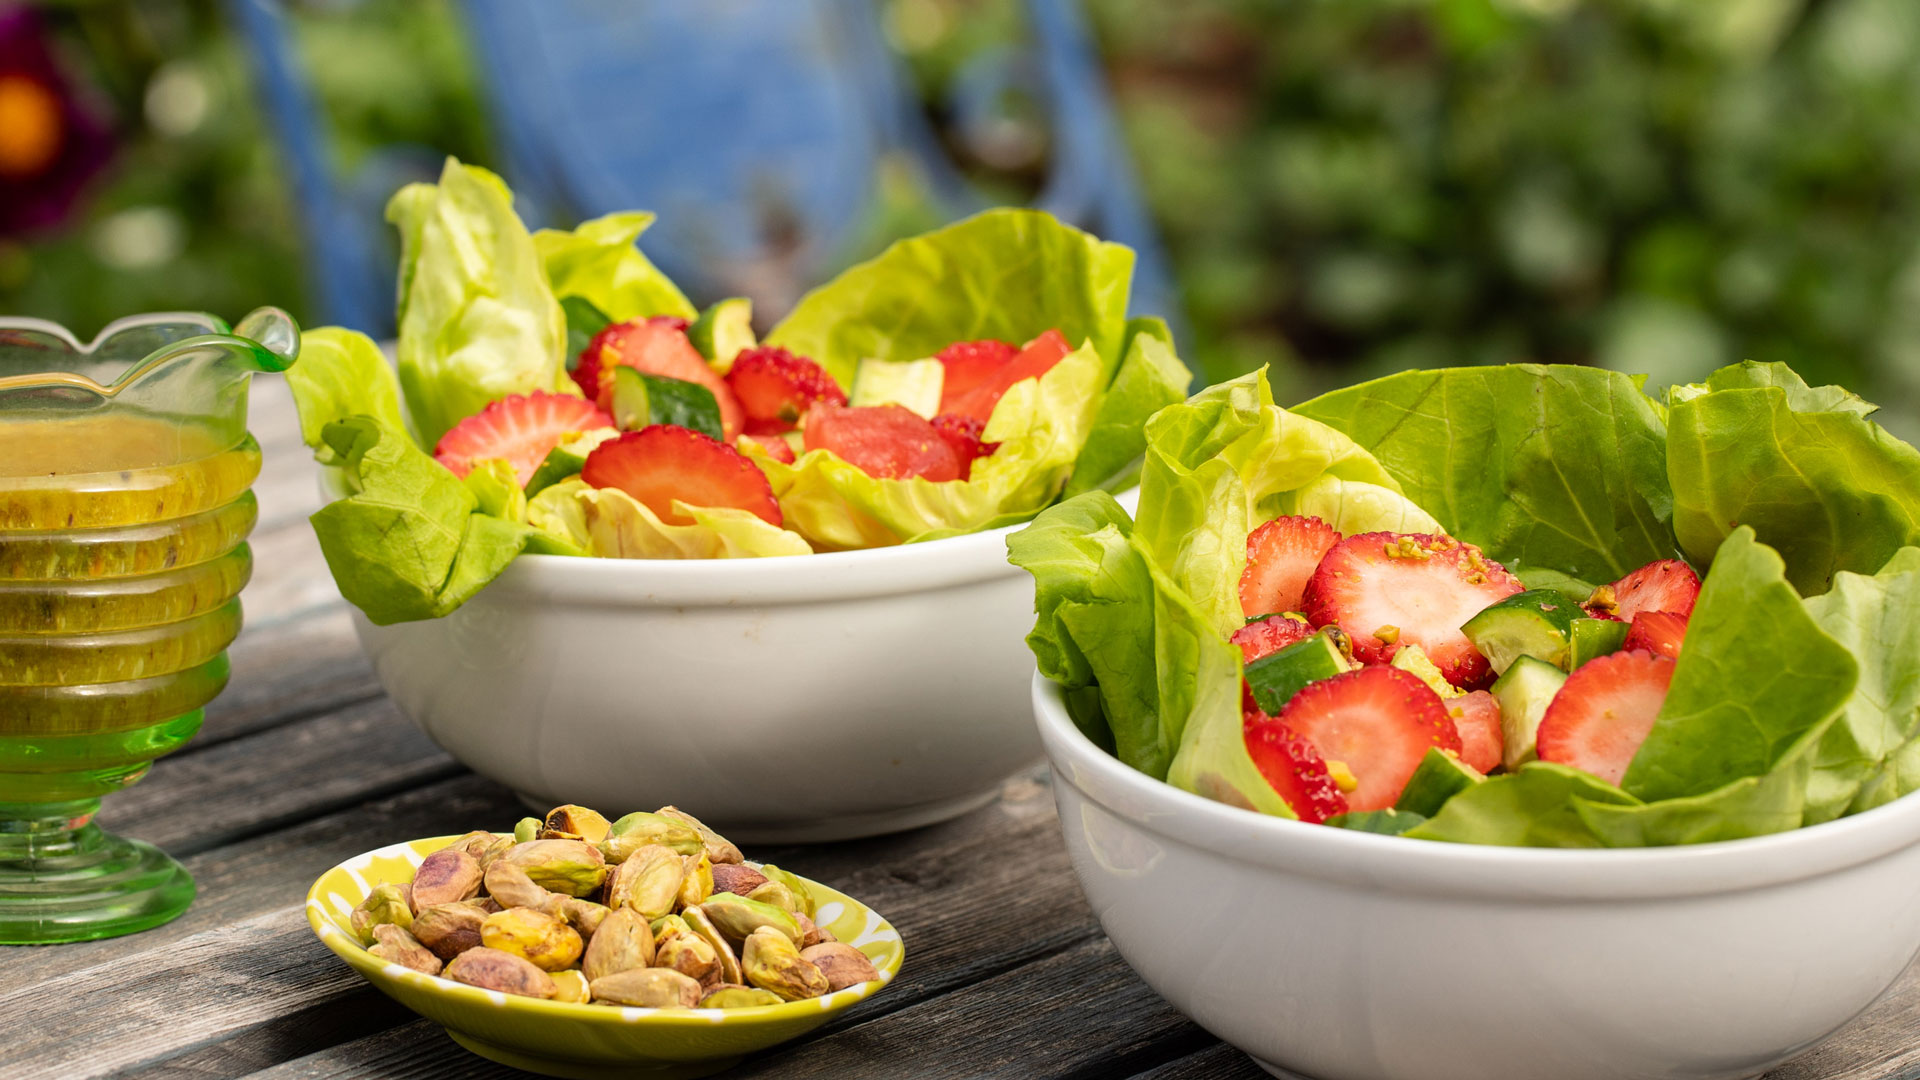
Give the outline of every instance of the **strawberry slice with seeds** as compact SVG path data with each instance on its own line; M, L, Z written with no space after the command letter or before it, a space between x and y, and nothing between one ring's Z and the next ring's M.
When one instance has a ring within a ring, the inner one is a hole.
M1244 660L1248 663L1307 639L1317 631L1303 619L1283 614L1248 623L1237 630L1230 636L1230 641L1242 649Z
M687 320L662 316L612 324L600 331L588 344L571 374L585 395L602 409L611 411L614 384L612 370L617 365L630 366L647 374L696 383L713 393L720 413L723 434L729 441L742 431L744 419L741 407L727 383L711 369L686 335Z
M1629 630L1622 646L1622 651L1638 650L1677 660L1682 647L1688 621L1687 616L1661 611L1643 611L1633 615Z
M1666 612L1685 617L1690 615L1701 587L1700 578L1687 563L1675 558L1655 561L1633 571L1614 583L1598 587L1585 604L1588 614L1631 622L1642 611Z
M1247 562L1239 583L1239 597L1245 617L1300 610L1308 581L1329 549L1342 540L1341 534L1316 516L1284 516L1273 519L1253 530L1246 539Z
M743 509L778 527L784 519L767 476L744 455L702 433L674 425L652 425L638 431L627 432L597 447L587 457L580 476L592 488L618 488L651 509L664 523L693 525L693 519L673 508L675 499L693 507Z
M513 467L518 483L524 486L548 453L573 433L613 426L613 417L587 401L569 394L536 391L527 395L511 395L493 402L447 431L435 446L434 457L457 476L465 477L479 461L492 458L506 459Z
M927 420L898 404L854 408L818 402L807 412L803 432L805 450L826 449L875 478L901 479L918 476L934 482L961 478L961 460L938 430Z
M940 408L944 413L951 402L958 400L985 382L1020 353L1020 349L1004 341L985 339L951 344L935 355L944 367Z
M745 418L745 430L751 434L776 434L792 430L812 405L818 402L841 405L848 403L846 394L825 370L812 360L779 347L761 346L739 352L725 380L739 402Z
M1487 773L1502 763L1504 740L1498 703L1488 691L1480 690L1444 702L1461 740L1460 760L1481 773Z
M770 458L781 463L790 465L795 463L796 456L791 445L783 435L757 434L750 432L741 437L750 440L765 451Z
M1267 783L1294 811L1301 821L1317 825L1349 809L1347 798L1329 773L1328 767L1312 742L1296 733L1283 722L1249 705L1243 715L1243 736L1249 756Z
M1577 768L1618 785L1634 756L1652 728L1665 699L1676 663L1644 651L1622 651L1589 661L1571 673L1547 707L1537 731L1538 759Z
M949 397L944 382L940 411L968 415L985 423L990 417L994 407L1009 389L1023 380L1040 377L1073 351L1058 329L1050 329L1025 345L1016 356L994 370L984 379L964 392Z
M1391 808L1429 748L1461 752L1461 738L1441 699L1419 678L1395 668L1373 665L1308 684L1288 700L1278 719L1314 745L1333 776L1350 775L1355 785L1345 793L1351 811Z
M960 480L970 479L971 464L978 458L989 456L998 449L1000 443L983 443L980 438L985 423L971 416L947 413L941 413L932 419L931 424L954 452L960 461Z
M1351 535L1329 548L1307 584L1301 609L1316 626L1337 625L1352 637L1355 658L1367 663L1387 661L1401 644L1417 644L1453 686L1477 689L1492 679L1491 666L1459 629L1467 620L1501 598L1523 591L1522 583L1474 546L1442 535L1379 533Z

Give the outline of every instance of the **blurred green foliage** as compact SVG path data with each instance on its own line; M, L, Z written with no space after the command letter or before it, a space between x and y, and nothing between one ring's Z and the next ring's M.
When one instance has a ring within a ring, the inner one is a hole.
M1269 362L1286 397L1405 367L1523 360L1590 362L1682 381L1739 357L1785 361L1814 381L1839 381L1885 403L1896 431L1920 426L1920 3L1902 0L1085 0L1108 60L1130 143L1174 259L1194 335L1190 354L1215 380ZM120 163L83 221L57 236L0 246L0 307L92 326L118 312L184 304L230 313L299 295L298 243L280 175L248 99L246 68L210 0L97 0L52 8L127 130ZM478 92L447 0L358 4L351 19L305 18L301 37L336 126L344 162L383 142L416 142L487 161ZM1020 34L1019 0L877 0L935 115L969 57ZM962 159L1009 198L1031 193L1044 169L1044 132L1021 134L1038 113L1011 103L1005 128L986 142L948 133ZM198 124L167 121L164 110L189 75L207 99ZM921 220L891 182L873 241ZM148 263L123 258L144 239Z

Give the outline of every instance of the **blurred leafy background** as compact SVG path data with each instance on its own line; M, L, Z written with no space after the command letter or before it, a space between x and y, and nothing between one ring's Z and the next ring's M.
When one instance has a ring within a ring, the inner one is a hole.
M1673 382L1740 358L1785 361L1813 381L1838 381L1883 403L1890 428L1920 435L1920 2L1892 0L1087 0L1131 146L1177 273L1191 330L1186 352L1211 380L1272 363L1283 399L1404 367L1536 360L1603 364ZM305 314L300 242L283 173L251 95L248 65L215 0L67 0L35 7L75 95L114 129L116 157L61 223L0 236L0 311L54 318L87 332L120 313L183 306L234 314L271 301ZM444 0L296 4L302 46L347 162L386 142L421 143L482 163L491 161L480 86L453 5ZM875 0L932 109L970 52L1022 34L1018 0ZM1013 197L1031 190L1045 163L1047 133L1014 101L993 131L949 134L949 142L984 183ZM897 191L877 208L869 246L927 223Z

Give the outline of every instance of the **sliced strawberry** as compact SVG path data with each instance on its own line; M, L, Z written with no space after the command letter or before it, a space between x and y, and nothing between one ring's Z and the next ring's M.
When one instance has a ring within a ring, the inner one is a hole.
M1642 651L1622 651L1586 662L1569 676L1547 707L1536 734L1538 759L1580 769L1618 785L1633 757L1652 728L1666 696L1675 665L1672 660Z
M1288 701L1278 719L1310 741L1337 776L1343 767L1358 784L1346 794L1350 809L1357 811L1391 808L1427 750L1434 747L1459 753L1463 749L1460 736L1441 699L1420 679L1400 669L1374 665L1308 684Z
M597 447L587 456L580 478L594 488L619 488L649 508L663 521L672 524L692 524L694 519L673 509L675 499L694 507L719 508L728 507L746 510L777 526L782 523L782 514L766 474L738 451L703 434L673 425L652 425L638 431L627 432Z
M1645 611L1667 612L1684 617L1690 615L1701 587L1700 579L1688 564L1675 558L1654 561L1633 571L1614 583L1597 588L1585 605L1589 614L1631 622L1638 613Z
M1018 355L1020 350L1005 341L986 339L977 341L957 342L940 351L936 357L944 367L940 408L944 413L950 403L960 399L986 381Z
M989 419L994 407L1006 392L1021 381L1042 376L1073 350L1065 338L1057 329L1051 329L1026 344L1016 356L990 373L986 378L965 392L949 398L943 383L941 411L970 415L984 423Z
M898 404L866 407L848 407L822 403L814 405L807 414L803 430L805 450L827 449L872 477L898 479L918 476L933 481L955 480L961 477L961 461L943 436L930 422Z
M1502 763L1504 740L1498 703L1489 692L1483 690L1443 701L1461 739L1460 760L1484 774Z
M1281 615L1276 615L1243 625L1231 635L1230 641L1241 648L1246 663L1250 662L1311 637L1317 631L1302 619Z
M848 397L827 372L812 360L774 346L760 346L739 352L725 380L741 405L747 432L754 434L775 434L792 430L811 405L817 402L845 405Z
M1622 646L1623 651L1639 650L1677 660L1683 644L1688 618L1671 612L1642 610L1633 616L1629 630Z
M547 454L570 434L614 425L612 417L589 402L569 394L536 391L528 395L511 395L493 402L447 431L435 446L435 458L458 476L465 477L478 461L493 458L506 459L512 466L519 483L524 486Z
M1490 680L1492 669L1460 629L1466 621L1496 601L1524 590L1520 582L1476 547L1444 536L1379 532L1347 537L1329 549L1306 586L1302 610L1316 626L1337 625L1352 637L1355 658L1367 663L1389 660L1400 644L1418 644L1450 684L1475 689Z
M1249 755L1266 782L1295 812L1301 821L1316 825L1349 810L1348 800L1329 774L1327 765L1313 744L1280 721L1249 705L1243 716L1243 735Z
M960 461L960 480L970 479L971 465L975 459L992 455L998 448L1000 443L982 443L980 436L984 429L984 423L970 416L946 413L942 413L933 417L932 425L953 450Z
M784 464L795 464L796 456L789 441L782 435L755 434L750 432L741 437L751 440L765 451L770 458Z
M586 396L605 410L611 410L613 387L612 367L627 365L648 374L697 383L713 393L719 409L723 434L729 441L743 429L742 408L726 382L712 370L686 336L687 321L674 317L654 317L613 324L600 331L589 343L571 374Z
M1247 538L1247 562L1239 583L1239 595L1244 616L1251 617L1270 613L1300 610L1307 584L1325 553L1342 539L1341 534L1317 517L1284 516L1273 519L1253 530Z

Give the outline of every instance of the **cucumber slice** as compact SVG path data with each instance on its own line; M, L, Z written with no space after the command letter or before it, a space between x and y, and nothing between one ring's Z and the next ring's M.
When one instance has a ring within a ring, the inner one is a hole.
M696 431L718 440L723 438L719 412L713 392L692 382L646 374L624 364L614 367L615 378L612 410L617 426L624 430L637 430L655 424L672 424Z
M1256 703L1268 715L1276 717L1291 697L1309 683L1340 674L1350 669L1350 663L1327 635L1317 634L1312 637L1260 658L1245 666L1245 676Z
M1396 809L1352 812L1331 817L1324 823L1328 826L1385 835L1399 835L1425 822L1427 818L1422 815Z
M579 474L583 468L587 455L600 444L618 436L619 432L613 429L599 429L579 434L555 447L540 464L525 486L524 491L529 498L545 488Z
M1418 677L1444 699L1464 696L1466 692L1450 684L1418 645L1408 644L1397 649L1389 662L1390 666L1405 671Z
M567 340L565 363L569 371L576 367L580 356L595 335L611 323L612 319L589 300L579 296L567 296L560 300L566 320Z
M1394 809L1431 818L1436 814L1448 799L1485 780L1484 775L1453 756L1437 748L1430 748L1404 787Z
M1571 625L1582 613L1577 601L1567 594L1545 589L1525 591L1503 599L1468 620L1461 629L1497 673L1504 673L1519 656L1532 656L1560 667L1566 666L1569 651Z
M899 362L869 359L861 362L856 373L849 404L856 407L898 404L929 420L938 413L944 379L944 366L936 359Z
M1491 692L1500 708L1503 743L1503 764L1510 771L1536 758L1537 730L1548 706L1567 678L1567 674L1551 664L1530 656L1522 656L1491 686Z
M1614 620L1583 618L1575 620L1572 629L1568 671L1574 670L1588 661L1618 651L1622 647L1630 627L1630 623Z
M737 354L758 344L751 326L751 301L744 298L731 298L719 301L705 309L687 329L689 340L719 374L727 374Z

